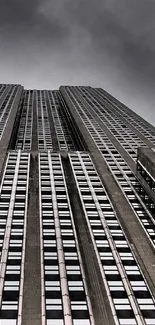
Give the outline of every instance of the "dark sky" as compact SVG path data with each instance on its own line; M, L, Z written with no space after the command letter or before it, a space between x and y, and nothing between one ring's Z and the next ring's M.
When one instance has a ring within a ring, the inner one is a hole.
M155 43L155 0L0 0L0 83L19 83L28 88L49 89L55 89L62 85L88 85L101 87L108 91L141 115L155 125Z

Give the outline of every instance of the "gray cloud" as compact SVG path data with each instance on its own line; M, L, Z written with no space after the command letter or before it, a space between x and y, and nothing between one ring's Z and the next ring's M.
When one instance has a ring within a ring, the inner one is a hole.
M94 0L85 1L81 0L78 1L64 0L55 1L48 0L39 2L36 12L47 22L49 30L53 30L54 25L59 30L67 32L63 35L69 48L81 51L83 48L87 48L92 54L96 55L96 60L100 62L107 56L119 66L126 67L126 70L132 73L134 72L134 77L138 78L142 77L144 81L148 82L149 80L154 83L155 75L155 65L154 61L155 45L155 24L154 20L155 4L154 0L116 0L109 0L94 2Z
M10 0L1 0L0 21L0 65L1 73L0 82L14 82L23 83L26 87L45 88L55 88L62 84L90 84L93 86L101 86L123 101L141 114L145 115L145 106L150 112L150 117L152 120L155 96L154 94L155 78L155 23L154 19L155 5L155 0L100 0L96 1L92 0L80 0L76 1L68 0Z

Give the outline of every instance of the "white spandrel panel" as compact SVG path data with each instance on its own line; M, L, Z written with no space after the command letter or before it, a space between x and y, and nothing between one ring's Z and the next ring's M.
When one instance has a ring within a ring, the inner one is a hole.
M14 318L13 320L11 319L3 319L5 320L0 320L0 325L16 325L17 323L17 322Z

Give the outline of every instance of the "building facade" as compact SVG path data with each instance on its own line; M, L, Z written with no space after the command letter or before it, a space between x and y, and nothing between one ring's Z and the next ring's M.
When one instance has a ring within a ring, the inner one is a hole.
M25 90L21 85L0 85L0 325L155 325L155 182L154 173L155 128L101 88L61 86L58 90Z

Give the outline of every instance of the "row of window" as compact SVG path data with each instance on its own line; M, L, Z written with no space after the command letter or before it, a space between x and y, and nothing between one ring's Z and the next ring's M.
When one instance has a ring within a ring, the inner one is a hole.
M0 250L1 276L0 283L1 281L0 306L0 323L9 325L16 324L20 324L22 307L23 284L24 276L24 253L25 247L26 225L27 203L29 175L29 154L18 151L9 153L0 190Z
M103 101L104 101L110 104L110 105L115 111L120 113L124 118L134 126L137 130L154 144L155 144L155 133L152 128L147 125L143 119L135 114L127 107L121 103L112 96L102 89L100 87L99 89L95 89L94 92L98 95L102 96Z
M10 114L13 103L15 100L16 96L18 92L19 87L17 86L11 85L13 86L9 86L3 89L3 91L2 96L4 93L4 97L0 105L0 140L2 136L7 122Z
M18 131L17 137L16 144L15 148L18 150L31 150L32 139L32 135L33 115L33 109L35 92L28 91L24 91L24 97L22 111L19 128Z
M141 196L139 192L139 187L137 187L137 181L135 177L127 164L116 149L108 137L98 124L94 118L92 117L90 112L86 109L82 103L79 103L78 99L75 98L70 90L69 91L70 87L67 87L67 93L69 97L70 97L75 108L79 113L83 121L91 136L102 153L104 158L106 161L113 175L116 179L124 194L133 208L139 220L144 228L152 243L155 244L155 234L153 218L154 211L152 205L148 205L152 208L150 212L148 210L148 206L147 202L149 199L145 192L145 200L141 199ZM120 182L125 181L127 189L122 186ZM134 203L132 199L131 200L130 194L134 196ZM133 157L133 151L127 150ZM112 167L114 163L114 169ZM131 193L128 195L129 191Z
M0 84L0 100L2 101L4 97L5 95L6 97L6 94L8 86L4 84ZM3 109L1 105L0 106L0 115L2 113Z
M39 150L48 149L52 149L52 139L51 134L49 121L48 114L47 104L45 91L38 91L37 94L37 122L38 140L38 148Z
M154 209L150 203L150 199L137 180L124 160L118 152L117 154L114 147L108 139L105 139L106 150L102 150L102 153L107 163L109 168L122 190L125 196L132 207L141 224L149 238L152 244L155 245L155 230L154 223L153 219ZM149 206L150 212L148 209Z
M155 320L155 303L147 286L144 278L131 250L128 242L123 231L104 188L94 167L89 154L85 153L74 153L70 155L70 160L81 200L94 245L95 250L98 258L105 286L110 302L113 307L113 315L116 321L116 324L143 324L144 319L146 324L154 324Z
M55 320L64 322L64 305L70 306L74 324L79 324L82 318L85 324L90 324L90 308L85 286L73 219L69 204L69 200L60 156L49 152L40 154L40 215L42 234L43 258L42 262L44 282L42 288L45 292L45 302L46 316L49 325ZM88 154L70 154L70 159L88 224L97 253L100 265L104 271L103 280L107 274L106 280L112 303L115 307L114 317L119 320L119 324L136 324L137 314L133 310L134 303L139 309L147 324L153 324L154 318L154 306L150 299L152 299L141 273L137 265L111 205L90 158ZM22 262L25 233L26 202L28 187L29 163L29 154L18 151L9 154L0 191L0 240L4 275L1 279L3 291L0 317L4 320L8 318L12 319L20 318L21 303L19 299L22 288L21 275L23 271L23 266ZM111 167L121 180L122 185L133 204L135 209L140 209L132 193L116 167L112 163ZM62 292L63 278L67 278L66 284L71 305L65 302ZM125 311L123 305L119 299L127 299ZM60 275L66 272L66 277ZM121 157L118 157L122 166ZM60 264L63 269L60 273ZM142 219L146 218L142 213ZM122 269L125 275L122 277ZM110 160L107 154L107 161ZM126 310L130 310L127 314Z
M55 91L51 91L48 93L50 100L51 111L55 127L55 131L56 131L59 148L59 150L72 150L74 149L74 145L68 128L65 117L60 106L57 96L57 92Z
M72 138L71 132L67 123L66 117L63 110L60 106L57 95L57 91L30 91L26 90L28 91L24 91L24 100L22 106L22 113L19 126L16 144L15 148L18 150L31 150L32 140L33 116L33 105L37 105L37 116L34 117L37 119L38 147L41 150L48 149L52 150L52 137L50 129L49 118L48 114L47 101L49 103L56 131L59 148L59 150L75 150L74 142Z
M88 115L89 112L89 117L94 124L94 118L91 117L90 111L87 110L84 103L80 100L79 99L79 95L84 96L84 100L88 105L90 105L92 111L96 112L98 116L101 120L112 133L122 146L129 154L132 158L136 159L136 155L137 149L139 146L144 145L143 143L138 136L134 134L130 128L123 124L120 118L119 117L118 113L115 113L115 111L107 106L105 106L103 102L99 100L99 98L94 94L93 90L88 90L84 92L84 95L82 90L76 89L76 91L72 91L72 92L80 105ZM92 95L90 94L93 93Z
M42 287L42 297L45 297L42 302L43 308L42 315L46 314L47 325L65 324L84 325L93 325L93 320L90 303L84 278L83 270L77 239L74 223L69 201L60 154L53 154L49 151L46 153L40 153L39 160L39 166L40 173L39 177L40 181L40 214L41 232L42 254L42 276L43 280Z
M55 104L57 98L57 109L59 117L63 131L67 145L67 150L70 151L76 150L76 146L74 142L72 132L70 126L70 124L65 113L65 108L63 104L65 103L60 102L59 98L59 94L60 95L58 91L53 91L53 95L55 99Z
M104 138L105 148L102 152L104 158L107 163L110 170L123 192L128 201L132 207L141 224L149 238L152 244L155 245L155 230L153 218L153 213L151 210L149 213L147 202L150 200L146 193L142 188L125 161L117 151L109 139L108 139L105 134Z
M138 171L147 183L152 190L154 193L155 191L155 180L149 173L146 169L141 163L140 161L137 161L137 169Z

